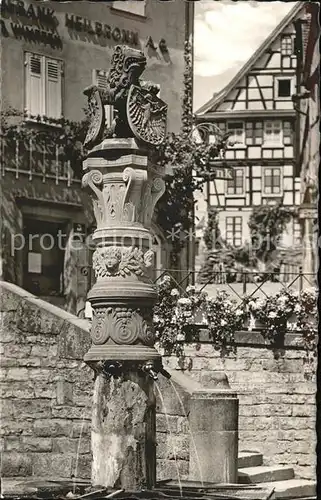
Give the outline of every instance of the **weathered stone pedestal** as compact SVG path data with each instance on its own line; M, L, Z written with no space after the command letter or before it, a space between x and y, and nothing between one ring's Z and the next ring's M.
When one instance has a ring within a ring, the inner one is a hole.
M238 402L237 394L229 387L226 375L223 375L225 388L218 387L217 389L197 390L192 393L190 404L190 427L193 438L193 444L190 449L190 472L189 476L190 480L207 481L214 483L224 483L229 484L238 482ZM202 474L200 478L200 470Z
M152 320L152 307L158 297L150 275L153 263L152 237L149 231L153 211L157 201L164 192L165 184L157 170L150 164L146 152L140 149L134 139L119 139L107 139L93 149L84 163L83 185L91 188L95 195L93 202L97 224L93 237L96 247L93 257L93 266L97 281L88 295L93 310L92 345L84 359L96 372L94 392L92 440L93 462L92 477L93 485L119 487L136 490L145 486L151 488L155 483L156 464L155 449L155 401L152 382L161 368L161 357L153 346L155 339Z
M117 378L107 379L105 375L99 375L95 382L93 406L92 433L92 450L93 454L92 481L94 486L101 485L115 487L120 486L128 490L135 490L145 487L152 488L156 483L155 434L155 398L153 388L153 382L147 377L141 377L136 373L132 372Z

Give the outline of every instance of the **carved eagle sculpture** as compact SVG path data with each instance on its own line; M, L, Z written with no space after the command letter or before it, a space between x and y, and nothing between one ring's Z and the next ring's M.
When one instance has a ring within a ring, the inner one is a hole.
M143 52L126 46L116 46L111 63L111 67L107 77L106 87L89 86L83 93L88 97L88 108L90 123L84 145L88 147L92 147L99 143L103 137L119 137L123 138L134 137L149 146L156 146L162 143L166 134L167 110L167 104L160 99L157 95L160 89L159 85L149 82L142 82L139 78L146 66L146 58ZM106 127L104 105L113 105L115 117L112 126Z

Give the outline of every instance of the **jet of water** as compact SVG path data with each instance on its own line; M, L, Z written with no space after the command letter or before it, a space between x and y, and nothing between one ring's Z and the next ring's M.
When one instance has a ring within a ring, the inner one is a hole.
M169 423L168 414L165 406L163 397L161 391L161 390L157 382L155 380L155 386L159 395L164 411L165 416L167 424L167 427L172 440L173 442L173 437L172 432L171 432ZM178 466L177 461L177 455L175 450L174 441L173 443L173 452L174 458L177 474L178 483L181 497L183 496L182 491L182 485Z
M78 466L80 450L81 441L83 432L84 426L86 422L87 418L86 414L83 415L80 432L78 440L77 451L75 467L75 469L73 477L73 494L75 494L76 486L76 481L78 470Z
M187 414L182 400L171 378L169 381L172 387L181 407L187 422L189 431L191 438L192 443L194 450L198 468L199 469L200 479L202 487L204 487L204 482L203 482L201 465L196 445Z

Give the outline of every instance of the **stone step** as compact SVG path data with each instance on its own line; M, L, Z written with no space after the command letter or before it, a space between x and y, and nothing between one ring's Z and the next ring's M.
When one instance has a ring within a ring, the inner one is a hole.
M292 467L282 466L258 466L254 467L242 468L238 470L238 482L241 484L252 484L272 482L281 481L294 478L294 472Z
M260 486L267 488L274 487L274 497L276 500L281 499L312 499L316 499L316 482L311 480L297 479L287 479L289 480L264 483L260 483Z
M263 456L261 453L253 451L240 451L238 455L238 468L241 469L250 467L261 466L263 463Z

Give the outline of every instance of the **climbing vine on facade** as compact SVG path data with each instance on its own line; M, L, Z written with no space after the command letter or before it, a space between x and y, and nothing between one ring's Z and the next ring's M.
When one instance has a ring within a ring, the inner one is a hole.
M287 225L296 215L295 211L290 207L284 206L282 202L280 202L274 205L263 205L254 207L249 219L248 223L251 235L251 244L256 257L263 262L267 263L268 261L273 259L274 253L278 246L280 237L281 237Z

